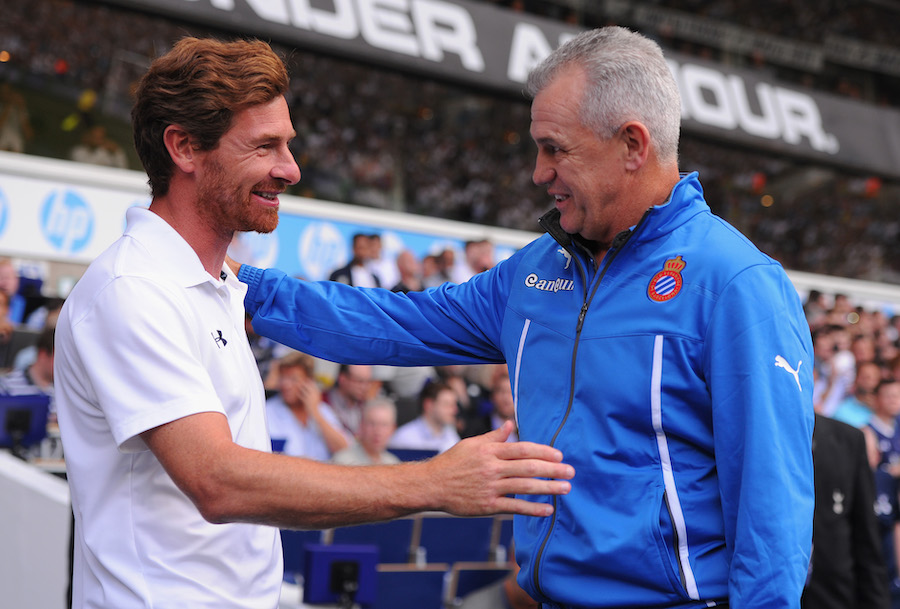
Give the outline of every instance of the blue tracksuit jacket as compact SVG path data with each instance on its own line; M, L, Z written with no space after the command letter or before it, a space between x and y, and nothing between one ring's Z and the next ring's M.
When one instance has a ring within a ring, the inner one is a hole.
M250 285L245 303L257 332L311 354L341 362L410 365L506 361L509 367L521 439L557 446L576 470L570 495L543 499L555 503L555 514L549 518L516 517L514 527L520 583L528 593L552 607L603 608L691 608L729 604L731 609L798 609L811 546L814 497L811 443L813 425L811 340L798 295L780 265L762 253L729 224L710 213L695 173L682 177L665 204L651 208L636 227L618 238L597 269L590 254L559 227L555 209L541 220L548 232L499 265L465 283L404 295L376 289L356 289L334 283L297 281L278 271L242 267L239 277Z

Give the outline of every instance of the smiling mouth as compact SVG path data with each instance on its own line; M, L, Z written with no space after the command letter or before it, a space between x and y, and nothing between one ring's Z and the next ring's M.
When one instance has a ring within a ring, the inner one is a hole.
M278 206L279 203L278 198L282 191L260 191L252 191L253 195L263 200L272 206Z

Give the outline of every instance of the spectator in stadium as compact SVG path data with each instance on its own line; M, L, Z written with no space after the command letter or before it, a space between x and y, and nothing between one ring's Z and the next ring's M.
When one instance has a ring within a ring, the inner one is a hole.
M825 294L819 290L812 289L807 295L804 305L804 312L811 329L817 328L824 323L827 316L828 307L825 301Z
M380 290L358 290L330 282L301 282L273 269L238 268L240 279L248 283L246 303L258 331L318 356L348 362L390 361L394 365L507 362L515 391L520 439L562 445L579 472L553 523L515 518L514 531L521 587L547 607L675 607L797 608L810 559L814 499L812 457L812 347L800 300L784 269L708 209L696 173L680 174L677 154L681 116L678 89L659 46L623 28L610 27L581 33L549 55L528 77L528 91L533 95L531 134L538 147L533 182L546 188L557 206L541 220L547 232L490 270L463 283L403 296Z
M388 444L388 448L423 450L433 450L439 453L447 451L461 440L456 428L456 417L458 410L456 394L451 387L441 382L433 382L425 385L420 395L420 415L397 429L392 436Z
M56 328L55 391L75 518L73 607L277 606L283 578L278 527L306 528L340 526L401 516L419 510L441 510L462 515L481 515L505 511L548 517L550 506L509 497L512 493L567 493L573 469L550 447L504 443L509 429L474 438L429 461L401 466L346 467L272 454L265 422L263 390L244 331L243 288L223 264L234 231L272 231L277 223L278 194L301 177L288 145L295 133L284 96L289 82L283 61L264 42L184 38L151 65L136 88L133 122L136 146L150 180L151 206L128 209L126 233L91 265L68 296Z
M296 351L277 360L279 392L266 401L267 421L270 436L274 442L283 441L282 452L287 455L304 457L320 461L328 461L335 452L348 448L349 442L341 424L329 406L322 401L322 393L317 384L314 375L314 359L310 356Z
M71 160L83 163L127 169L128 164L126 155L122 146L107 134L106 126L96 124L87 128L83 134L81 142L72 148L70 155Z
M430 254L423 257L422 264L423 287L427 288L439 286L447 281L447 278L441 270L441 263L440 256L436 254Z
M19 293L20 281L19 271L11 258L4 257L0 259L0 292L5 293L9 301L7 317L13 324L20 324L24 321L26 306L26 300L24 296Z
M512 421L515 425L515 404L507 368L501 366L497 366L492 376L490 399L492 409L489 415L491 429L498 429L507 421ZM511 433L507 441L518 441L518 434L517 430Z
M418 291L423 289L421 265L414 252L410 250L403 250L397 256L396 261L399 277L399 281L390 289L394 292L401 292L406 293L410 291Z
M0 377L0 395L23 395L40 394L52 396L54 392L53 375L54 349L54 327L50 326L42 331L38 336L36 344L36 360L26 368L14 369ZM51 407L51 412L55 418L55 408Z
M56 408L54 396L53 368L54 362L54 329L52 325L42 330L36 341L34 361L24 368L14 368L0 377L0 395L44 395L49 397L49 406L47 422L47 436L40 445L33 448L33 454L48 458L61 459L63 455L58 433Z
M861 431L846 424L816 414L813 440L816 499L813 532L813 552L809 579L803 593L801 605L802 609L846 609L851 607L873 609L888 609L890 605L887 575L873 506L875 501L874 480L867 456L866 441Z
M454 269L454 282L461 283L469 279L476 274L488 270L494 266L494 247L492 242L487 239L468 240L464 245L464 258L461 264L456 265Z
M897 431L898 415L900 415L900 382L890 378L882 381L876 389L873 415L864 431L873 436L877 449L874 456L876 502L875 508L878 519L883 554L888 574L888 579L893 582L891 590L893 600L892 607L900 606L900 588L897 584L900 579L900 508L898 504L898 494L900 474L900 435Z
M866 426L870 421L873 412L875 399L875 391L884 376L881 366L873 361L865 361L858 365L851 395L840 402L832 418L859 428Z
M26 142L32 139L34 134L31 124L27 107L24 96L8 82L2 82L0 86L0 150L21 153L25 151Z
M387 450L388 443L396 429L397 412L395 404L388 398L382 396L371 399L364 406L358 434L355 442L345 449L340 451L333 456L332 462L345 465L370 465L399 463L399 459Z
M385 258L384 248L381 234L377 233L373 233L369 235L369 257L366 266L373 276L377 277L379 286L383 287L387 287L395 285L399 279L399 274L394 260L389 260Z
M828 416L832 416L840 403L849 393L855 373L855 367L850 353L839 348L840 337L846 335L846 330L843 326L828 324L819 328L812 333L812 337L814 348L814 365L815 379L813 401L816 412Z
M372 259L372 250L371 235L358 233L352 236L352 257L348 264L333 271L329 276L329 280L360 287L381 287L380 279L366 266Z
M8 344L12 336L15 329L15 324L9 319L10 299L6 293L0 290L0 346L4 346Z
M324 402L329 405L346 431L353 435L358 433L363 408L367 400L373 397L373 374L371 366L365 365L341 365L333 386L324 394Z
M878 355L876 345L876 341L873 334L869 333L863 333L853 336L850 351L853 356L857 369L863 363L876 361Z
M476 368L463 365L448 365L435 367L435 371L440 381L448 386L453 390L456 397L458 410L456 418L456 426L460 436L465 437L480 434L489 429L482 417L487 412L481 410L487 397L488 391L477 379Z

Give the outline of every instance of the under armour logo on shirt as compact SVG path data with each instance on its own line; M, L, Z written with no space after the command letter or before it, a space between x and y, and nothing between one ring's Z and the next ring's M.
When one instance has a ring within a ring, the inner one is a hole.
M221 330L216 330L215 332L211 332L211 336L213 337L217 347L221 348L227 345L227 340L223 336Z

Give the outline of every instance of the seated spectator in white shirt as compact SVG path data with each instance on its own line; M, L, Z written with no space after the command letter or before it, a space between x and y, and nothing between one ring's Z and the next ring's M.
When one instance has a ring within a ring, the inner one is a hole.
M400 449L435 450L439 453L445 451L461 440L456 428L456 418L458 410L456 394L447 384L439 383L427 383L420 395L420 416L398 428L387 447Z
M35 356L32 363L22 368L16 368L0 376L0 395L16 396L27 395L47 395L50 399L47 426L47 436L40 446L35 446L29 457L41 456L46 458L63 459L62 448L59 437L54 391L54 347L55 329L52 325L43 329L39 335L35 347Z
M343 427L344 432L350 437L355 436L358 432L362 409L366 401L375 395L378 389L373 378L373 371L371 366L365 365L341 365L334 384L323 396L324 401L329 405Z
M94 125L87 129L83 135L81 142L72 148L70 155L71 160L78 162L120 168L128 168L128 161L125 151L115 140L108 136L106 129L103 125Z
M349 443L336 416L328 405L322 402L322 394L314 378L314 359L306 354L294 352L280 358L277 363L279 371L278 380L279 392L266 401L267 416L269 432L274 447L285 454L322 461L329 461L333 454L347 447Z
M356 441L347 448L335 453L332 459L334 463L346 465L360 465L393 464L401 462L396 456L386 450L388 443L396 429L396 420L397 414L396 407L393 401L385 397L376 397L366 403L363 410Z

